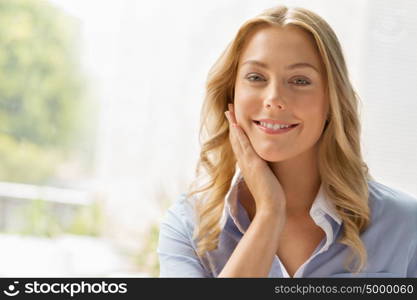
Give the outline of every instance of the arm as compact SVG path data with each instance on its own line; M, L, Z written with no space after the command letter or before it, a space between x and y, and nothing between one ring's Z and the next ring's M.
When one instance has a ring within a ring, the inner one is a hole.
M272 262L277 250L279 237L282 230L282 220L276 214L270 213L257 213L243 237L240 241L236 248L218 277L268 277L271 268Z
M189 212L185 198L179 200L170 207L163 220L160 226L159 238L157 251L159 256L160 268L160 277L212 277L206 269L202 265L199 258L196 253L190 234L190 228L187 228L187 223L184 221L187 220L187 213L191 213Z
M265 160L258 155L252 146L249 139L243 130L237 123L234 113L233 105L229 104L229 110L225 113L229 123L229 138L236 158L244 177L246 183L254 199L256 208L255 216L246 232L235 249L219 276L220 277L267 277L269 273L273 259L278 248L278 242L286 220L286 197L283 188Z

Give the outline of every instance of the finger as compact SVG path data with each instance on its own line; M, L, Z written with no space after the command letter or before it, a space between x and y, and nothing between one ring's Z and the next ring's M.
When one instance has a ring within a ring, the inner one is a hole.
M237 133L236 130L237 128L235 124L232 124L231 116L229 111L226 111L225 114L229 122L229 139L237 159L240 155L241 155L242 151L241 145L238 139Z
M249 139L243 129L243 128L238 125L236 121L236 117L234 113L234 108L233 104L229 104L228 107L229 105L230 112L228 112L229 117L234 123L235 130L234 130L238 142L241 155L244 155L249 157L250 158L254 156L252 155L256 155L255 151L252 146Z
M236 130L236 137L239 143L241 149L244 150L244 146L241 141L242 137L242 133L246 136L244 133L242 128L238 125L234 110L234 105L229 103L228 106L230 111L228 113L231 121ZM244 145L246 146L248 145L246 144Z
M238 141L239 145L239 148L241 152L242 157L248 158L249 159L253 158L253 155L255 155L255 152L249 140L249 139L243 129L239 126L238 125L235 129L236 137Z
M238 125L236 118L234 109L234 105L230 103L228 105L231 116L232 123Z
M229 116L232 121L235 125L236 129L236 135L240 145L240 149L241 147L242 151L249 150L249 152L252 148L252 145L251 145L249 140L246 134L243 129L237 123L236 117L234 111L234 105L229 103L228 106L230 110Z
M257 155L251 144L249 139L243 129L239 125L235 123L230 128L230 135L229 137L236 160L239 167L243 173L247 173L244 170L253 163L257 159ZM232 121L232 115L230 111L225 112L225 113L230 125Z
M250 151L250 150L254 151L252 146L250 142L248 137L244 131L240 126L237 126L235 130L237 138L238 139L242 149L244 150L242 151Z
M233 124L233 123L230 111L226 111L228 112L225 112L227 118L229 122L229 138L231 139L231 143L240 148L240 144L238 138L238 136L236 130L238 126L237 124ZM239 148L238 150L240 150Z
M230 113L230 111L225 111L225 115L228 121L228 122L230 129L229 131L231 131L231 128L233 124L232 121Z

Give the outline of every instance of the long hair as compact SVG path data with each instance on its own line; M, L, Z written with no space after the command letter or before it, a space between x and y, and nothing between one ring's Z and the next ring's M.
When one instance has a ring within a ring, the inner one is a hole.
M266 10L261 14L245 22L239 29L237 34L209 71L206 83L206 93L201 112L200 139L201 149L196 171L196 179L190 186L188 197L194 197L197 220L193 238L197 240L197 253L201 256L217 247L221 230L221 220L225 203L225 196L229 189L235 171L236 161L229 139L229 126L224 114L229 103L233 103L234 89L239 58L248 35L262 25L276 26L281 27L291 25L303 29L314 38L326 73L326 92L329 98L329 117L319 142L319 170L324 190L333 203L343 223L343 231L338 241L352 249L343 267L352 272L359 272L366 266L367 252L360 235L369 224L370 216L368 201L368 180L372 179L367 166L362 158L360 140L360 125L358 107L359 99L350 82L341 46L333 30L323 19L311 11L301 8L288 8L284 6L278 6ZM354 268L350 267L356 255L357 260Z

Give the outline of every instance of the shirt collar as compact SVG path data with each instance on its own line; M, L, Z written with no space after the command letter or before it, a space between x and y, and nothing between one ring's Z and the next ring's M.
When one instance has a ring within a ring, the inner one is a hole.
M242 233L244 233L250 224L249 218L246 211L238 200L237 196L238 188L243 178L239 168L236 164L236 170L229 189L225 197L225 206L223 214L224 224L228 215L231 217L235 224ZM310 210L310 215L315 221L325 215L328 215L332 219L340 226L342 221L336 210L334 205L328 198L324 190L323 184L321 184L318 192L314 200Z

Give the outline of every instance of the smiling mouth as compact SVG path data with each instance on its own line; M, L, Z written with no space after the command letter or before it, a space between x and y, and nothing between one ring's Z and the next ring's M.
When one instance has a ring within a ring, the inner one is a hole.
M270 134L280 134L285 133L290 131L299 125L299 123L295 124L281 125L274 125L254 120L253 122L255 123L257 127L265 133Z
M294 124L282 125L278 127L277 125L272 125L269 124L265 126L260 123L262 122L255 120L253 120L254 123L258 125L266 128L275 129L284 129L296 127L299 123Z

